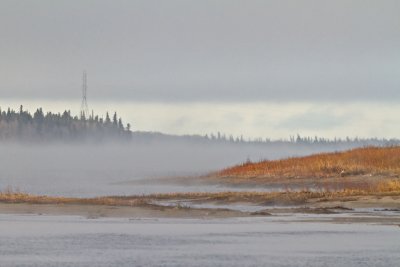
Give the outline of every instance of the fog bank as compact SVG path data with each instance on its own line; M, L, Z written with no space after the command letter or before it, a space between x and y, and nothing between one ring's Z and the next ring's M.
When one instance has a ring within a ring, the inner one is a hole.
M138 194L157 192L192 191L217 190L222 188L209 188L194 184L189 188L184 188L180 185L163 184L160 180L150 184L142 184L137 181L161 177L190 176L201 175L249 160L273 159L310 154L325 151L344 150L356 145L351 143L338 145L329 144L321 145L276 142L269 144L216 142L198 142L181 138L171 138L157 138L120 143L94 144L81 143L69 144L54 143L50 144L34 144L0 143L0 190L4 190L8 185L29 193L74 196L92 196L105 195Z

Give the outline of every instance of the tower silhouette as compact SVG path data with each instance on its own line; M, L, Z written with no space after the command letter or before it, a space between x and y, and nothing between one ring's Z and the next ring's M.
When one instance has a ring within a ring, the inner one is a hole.
M89 117L89 110L87 102L87 75L86 71L83 72L82 83L82 94L81 111L81 116L87 118Z

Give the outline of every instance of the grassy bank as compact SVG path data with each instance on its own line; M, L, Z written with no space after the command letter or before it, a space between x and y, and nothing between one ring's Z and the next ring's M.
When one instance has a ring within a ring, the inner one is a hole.
M400 174L400 147L388 147L382 148L370 147L351 150L344 152L315 154L310 156L302 157L297 157L279 160L269 161L263 161L255 163L249 162L228 168L210 175L211 177L224 178L230 178L233 180L264 180L270 178L271 180L275 179L279 180L290 179L312 179L317 180L323 178L332 178L339 177L343 178L355 176L363 176L398 177Z

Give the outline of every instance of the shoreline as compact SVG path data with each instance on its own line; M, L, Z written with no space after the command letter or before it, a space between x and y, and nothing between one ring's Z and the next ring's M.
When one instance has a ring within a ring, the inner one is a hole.
M333 220L339 223L363 222L391 224L400 225L400 192L390 192L370 194L358 192L353 193L345 191L341 192L276 192L272 193L240 192L159 194L147 196L118 196L91 198L71 198L39 196L17 193L0 193L0 214L75 215L93 219L105 217L120 218L172 218L207 219L245 217L258 217L295 216L301 214L316 216L331 215ZM319 221L318 217L314 221Z
M134 220L149 219L177 219L181 220L190 219L207 220L224 219L247 218L264 218L268 221L272 222L291 223L326 223L349 224L370 224L394 226L400 227L400 209L387 209L379 208L367 211L359 211L339 206L330 208L304 208L300 207L296 208L279 208L273 207L257 212L244 212L226 209L217 209L211 208L205 209L191 208L188 210L183 210L172 207L165 209L152 209L140 207L129 207L96 205L56 204L0 203L0 215L21 215L44 216L77 216L89 219L94 219L109 218Z
M43 204L21 203L0 203L0 214L22 214L45 215L69 215L82 216L89 219L104 218L178 218L208 218L212 219L221 218L242 217L251 216L250 213L246 213L227 209L186 209L171 207L156 206L152 207L124 206L94 205L70 204Z

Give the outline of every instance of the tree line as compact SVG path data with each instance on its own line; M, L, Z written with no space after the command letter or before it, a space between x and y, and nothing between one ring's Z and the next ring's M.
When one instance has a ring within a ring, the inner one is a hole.
M209 143L243 144L256 145L270 145L293 144L299 146L316 146L314 145L355 147L368 146L387 146L400 145L400 139L356 138L351 138L347 137L343 139L339 138L329 139L318 137L298 136L290 136L289 139L272 140L268 138L260 138L248 139L241 136L234 136L225 134L220 132L203 135L194 135L172 136L158 133L146 132L132 132L130 123L125 126L122 120L115 112L112 116L107 112L105 118L92 114L88 116L83 113L78 116L71 115L71 111L65 111L61 113L44 112L42 108L39 108L32 114L24 109L21 104L19 112L9 108L5 110L0 109L0 141L20 140L27 141L95 141L115 140L119 141L124 140L134 140L139 142L153 140L173 140L178 139L182 141L196 142L204 144Z
M304 145L334 145L349 144L353 144L357 146L393 146L400 145L400 139L373 138L362 138L356 137L352 138L348 137L343 138L337 137L331 139L317 136L312 137L308 136L301 136L299 133L295 136L291 136L287 139L282 139L272 140L269 138L244 138L243 135L237 136L229 135L220 132L207 134L203 136L197 136L200 138L212 142L231 143L265 144L282 143ZM188 138L191 136L187 136Z
M83 113L78 116L71 115L71 111L65 111L61 113L44 112L42 108L39 108L32 114L24 109L22 104L18 112L10 108L3 110L0 107L0 140L15 140L42 141L61 140L65 141L84 140L102 141L108 139L126 140L131 138L131 126L129 123L125 126L115 111L112 117L107 113L104 119L97 115L92 114L87 116Z

